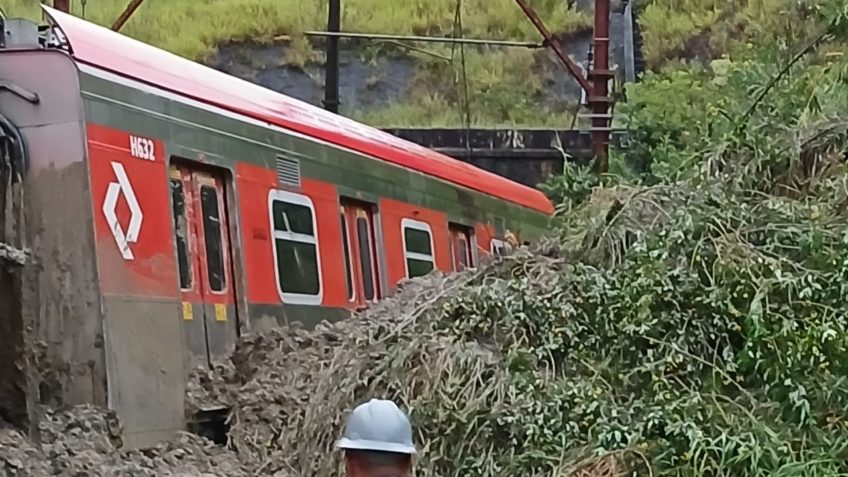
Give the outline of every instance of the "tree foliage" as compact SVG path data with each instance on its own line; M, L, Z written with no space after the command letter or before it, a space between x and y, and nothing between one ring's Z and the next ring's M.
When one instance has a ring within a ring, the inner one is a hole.
M520 340L506 344L507 356L521 355L533 395L544 402L515 416L536 438L532 447L548 450L537 466L560 447L590 449L602 455L629 450L629 468L641 475L708 476L832 476L848 474L848 426L844 411L848 402L848 307L848 173L848 59L844 54L848 8L843 2L798 2L816 21L801 41L785 38L759 47L752 45L703 67L666 69L629 88L622 114L632 135L629 147L614 156L619 174L613 182L628 185L597 187L588 194L581 182L554 177L546 187L560 192L564 206L557 222L567 258L551 284L538 285L538 279L512 279L512 293L500 292L467 302L454 317L467 337L504 316L522 317L514 323Z
M765 176L754 174L737 176L744 179L762 180L762 187L792 166L790 159L798 147L791 141L816 124L844 116L848 102L848 60L843 51L827 49L836 37L845 38L846 6L823 9L829 15L823 18L818 35L807 43L792 47L788 56L782 47L771 44L748 51L736 58L726 57L713 61L706 67L669 70L659 73L648 73L640 83L628 87L628 102L621 107L622 124L631 131L631 147L620 156L624 170L632 171L644 182L653 183L695 179L704 174L704 167L726 166L721 159L723 151L746 151L746 157L765 167Z
M848 297L848 222L844 208L830 206L845 202L844 180L836 180L818 190L835 203L727 192L723 185L695 188L616 189L586 205L582 234L571 226L564 228L563 243L571 244L543 274L530 263L516 267L504 279L469 289L463 297L449 305L448 319L462 338L494 342L505 357L517 401L505 407L500 418L516 446L503 453L502 475L553 475L556 456L586 448L601 455L629 451L629 467L640 475L733 476L844 475L848 470L848 429L843 410L848 403L848 315L843 304Z

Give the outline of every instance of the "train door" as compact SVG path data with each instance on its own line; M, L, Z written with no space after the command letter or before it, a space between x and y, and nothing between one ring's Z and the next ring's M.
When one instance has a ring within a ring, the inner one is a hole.
M346 267L348 300L358 308L364 308L369 303L377 302L382 296L380 276L377 251L373 209L370 205L354 201L342 201L340 212L344 253Z
M456 224L450 224L450 242L452 261L454 271L461 271L469 267L475 267L475 256L473 248L471 246L472 242L472 233L469 228Z
M233 350L237 335L237 322L233 278L231 234L229 228L225 183L222 176L180 165L171 165L170 176L175 235L183 309L182 317L192 366L209 365L211 361L227 354Z

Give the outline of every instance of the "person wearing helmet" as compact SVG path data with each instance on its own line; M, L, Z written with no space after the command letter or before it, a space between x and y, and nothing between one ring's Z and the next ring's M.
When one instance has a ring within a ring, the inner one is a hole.
M407 415L396 406L392 401L373 399L368 402L360 405L351 413L347 420L344 436L338 442L336 447L344 451L346 477L407 477L411 475L412 457L416 452L412 439L412 429Z

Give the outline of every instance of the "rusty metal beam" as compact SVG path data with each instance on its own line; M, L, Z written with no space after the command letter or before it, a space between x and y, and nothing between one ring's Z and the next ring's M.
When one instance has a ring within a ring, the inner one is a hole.
M131 0L123 12L116 20L113 24L111 28L114 31L120 31L120 30L130 18L143 2L145 0Z
M572 61L564 51L538 15L528 3L526 0L516 0L522 10L544 39L546 43L554 52L560 61L585 91L587 95L591 95L592 87L586 77L584 77L580 68L577 64Z
M609 58L611 0L595 0L595 11L591 62L589 74L584 78L579 67L567 55L532 7L524 0L516 0L525 14L544 38L546 43L554 52L567 71L574 77L586 93L591 120L592 150L595 157L595 170L600 174L608 172L608 157L611 127L611 116L609 112L614 99L610 96L609 81L614 75L610 69Z

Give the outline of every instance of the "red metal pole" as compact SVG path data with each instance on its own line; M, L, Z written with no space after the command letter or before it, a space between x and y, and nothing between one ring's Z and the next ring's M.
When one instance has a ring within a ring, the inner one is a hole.
M546 44L552 49L560 61L586 92L592 125L591 130L593 152L595 156L595 168L598 173L608 172L608 157L611 121L610 106L613 102L609 89L609 80L613 77L609 63L609 45L611 0L595 0L595 14L593 44L593 59L588 78L584 77L579 67L568 57L539 17L526 0L515 0L545 40Z
M111 28L114 31L119 31L130 18L141 4L142 4L144 0L132 0L130 3L119 17L113 24Z
M592 140L596 171L604 174L608 169L608 159L611 119L609 115L609 107L612 101L609 90L609 81L612 76L609 63L610 11L610 0L595 0L595 13L593 47L593 64L589 74L592 87L588 100L592 113Z
M70 11L70 0L54 0L53 3L53 7L57 10L67 13L71 12Z

